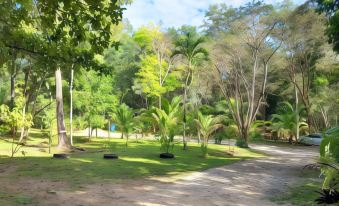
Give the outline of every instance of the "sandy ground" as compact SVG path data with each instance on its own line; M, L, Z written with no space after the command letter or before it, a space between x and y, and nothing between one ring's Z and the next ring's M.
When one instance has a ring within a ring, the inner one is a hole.
M96 133L96 130L93 130L92 135L92 137L96 137L97 136L99 138L107 138L108 136L111 138L121 138L121 133L117 131L112 132L108 133L108 130L106 130L98 129ZM81 136L88 137L88 132L89 134L88 128L83 130L74 131L74 135L77 136ZM139 138L139 139L143 136L140 134L131 133L130 135L129 133L129 139L134 139ZM154 136L150 134L146 137L141 138L143 139L147 139L154 140Z
M271 206L276 204L269 201L269 197L285 190L290 184L295 183L302 174L302 169L306 164L314 162L317 155L317 149L312 147L298 147L290 148L282 146L252 145L254 149L267 153L269 157L254 159L240 162L230 165L218 168L211 169L201 172L195 172L179 176L164 178L153 178L129 181L117 184L112 184L106 183L89 185L75 191L68 188L66 183L57 182L53 183L44 181L34 182L25 179L20 185L20 187L13 185L7 185L8 189L15 189L19 192L27 193L39 200L39 205L88 206L107 205L118 206L160 206L164 205L173 206L247 206Z

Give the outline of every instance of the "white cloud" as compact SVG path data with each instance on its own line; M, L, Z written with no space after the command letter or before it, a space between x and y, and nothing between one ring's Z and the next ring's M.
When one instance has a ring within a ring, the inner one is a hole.
M182 25L191 25L198 26L203 23L204 15L205 12L211 4L219 3L224 2L229 5L235 7L244 4L250 0L134 0L133 4L127 7L127 11L124 12L124 18L127 18L135 28L137 28L143 25L146 25L151 22L156 23L162 22L164 27L179 27ZM293 1L300 4L306 0L295 0ZM279 2L282 0L269 0L266 2Z

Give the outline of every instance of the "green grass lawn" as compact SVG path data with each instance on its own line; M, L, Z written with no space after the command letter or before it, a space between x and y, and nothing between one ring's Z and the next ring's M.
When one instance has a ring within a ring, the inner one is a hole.
M271 200L278 204L282 204L283 205L288 204L298 206L314 206L318 205L314 200L320 196L316 191L320 191L322 180L321 178L318 178L319 174L319 171L306 171L303 173L303 177L300 182L296 182L295 184L291 186L289 190L272 198Z
M53 181L66 181L72 185L80 185L85 182L86 184L103 180L105 181L110 180L117 181L127 179L154 176L159 176L179 174L184 172L199 171L232 163L248 158L261 157L264 155L245 149L235 148L235 156L231 157L225 152L228 148L227 146L217 145L209 145L209 155L206 157L202 157L200 147L197 143L189 143L189 150L184 151L181 144L176 145L173 152L177 158L173 159L159 159L160 145L158 141L141 141L138 143L131 140L127 149L124 147L125 141L120 139L110 139L117 144L116 152L119 156L119 160L109 160L103 159L103 152L95 152L93 151L103 150L108 140L100 138L94 139L90 142L85 137L75 137L75 146L85 148L87 152L92 151L92 153L76 153L72 154L70 159L53 159L51 154L48 153L48 148L41 148L48 141L40 131L33 130L27 146L20 149L26 152L25 156L20 152L16 154L14 158L8 158L11 145L6 139L0 140L0 168L6 170L6 168L14 168L13 172L4 174L0 176L2 178L15 178L20 177L41 178Z

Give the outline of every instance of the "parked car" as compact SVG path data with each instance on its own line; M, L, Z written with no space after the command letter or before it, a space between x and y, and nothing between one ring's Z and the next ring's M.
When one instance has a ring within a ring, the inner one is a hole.
M302 136L300 137L299 142L306 145L314 145L319 146L323 138L321 134L308 134L310 135Z

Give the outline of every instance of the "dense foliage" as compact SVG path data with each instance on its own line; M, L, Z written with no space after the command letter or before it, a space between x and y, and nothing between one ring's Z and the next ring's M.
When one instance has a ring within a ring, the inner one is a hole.
M235 155L234 151L226 154L220 145L208 146L212 137L218 145L227 139L230 151L232 138L238 147L249 147L250 142L265 139L287 141L291 144L300 142L302 135L314 134L323 136L320 148L320 169L324 179L318 203L337 203L339 199L339 131L338 127L339 105L339 0L311 0L297 6L289 1L271 4L261 0L253 1L238 7L230 7L225 3L211 5L205 12L205 18L200 27L184 25L179 28L169 28L153 23L136 28L132 27L127 19L123 19L124 6L132 0L0 0L0 135L6 147L10 144L11 158L24 146L31 143L32 128L48 138L48 142L38 143L51 152L51 145L58 145L55 151L75 152L82 149L84 138L77 137L73 142L73 130L79 132L94 147L88 149L98 148L103 140L91 140L93 131L98 137L98 131L109 137L106 147L112 152L120 151L127 155L115 168L106 162L98 161L104 171L98 171L95 163L98 155L85 154L85 161L61 163L68 168L72 164L81 164L82 178L98 174L103 177L130 176L142 176L200 169L233 161L228 155ZM160 157L173 158L175 152L183 159L166 164L153 159L136 158L136 155L149 155L157 149L160 145ZM111 129L116 129L123 140L111 140ZM197 159L195 141L200 145L203 158ZM51 162L53 172L60 172L59 166L60 162ZM138 134L157 141L142 142L138 138ZM144 167L157 168L151 164L161 165L161 170L153 172ZM128 148L129 138L136 136L136 142ZM123 142L125 146L123 152L118 147ZM43 168L50 163L44 158ZM78 175L77 171L71 174L68 178ZM181 145L185 151L178 149L176 145ZM58 142L51 142L56 136Z
M299 135L320 132L337 124L339 107L338 92L338 57L327 42L332 43L336 51L336 36L337 1L318 1L296 6L286 1L275 5L267 4L261 1L255 1L234 9L222 3L211 5L205 14L205 20L200 29L190 26L178 28L163 28L159 25L151 24L135 29L123 17L123 5L131 1L41 1L5 1L1 3L0 30L1 67L0 72L1 134L12 134L21 144L28 137L30 127L58 129L58 134L71 131L88 129L89 138L94 130L110 128L114 123L126 138L132 133L155 133L168 152L175 135L182 136L183 146L187 149L188 139L195 138L203 143L213 136L219 144L223 139L238 138L238 143L246 147L251 139L269 138L276 139L288 139L292 142L299 141ZM211 120L220 115L223 128L214 128ZM56 81L55 71L61 71L63 78L59 86ZM176 102L177 112L171 113L168 106ZM182 101L177 101L176 96L182 96ZM68 144L66 135L61 140ZM18 119L14 125L10 118ZM57 107L58 113L53 115Z

